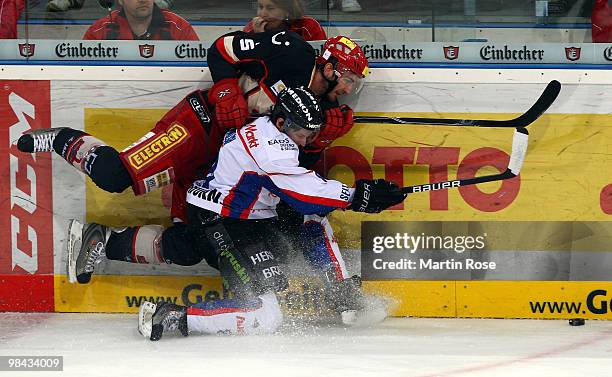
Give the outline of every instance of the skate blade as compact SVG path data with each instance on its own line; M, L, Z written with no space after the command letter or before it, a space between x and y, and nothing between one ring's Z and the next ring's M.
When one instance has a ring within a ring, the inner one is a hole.
M360 310L349 310L341 313L342 317L342 321L345 326L354 327L369 327L377 324L383 321L387 318L389 310L389 303L387 303L385 299L372 295L365 295L364 300L365 307Z
M78 220L74 219L69 222L67 235L66 240L66 269L69 282L73 284L77 282L76 271L76 260L78 256L78 252L81 246L81 242L77 242L82 236L83 225Z
M375 308L369 308L365 310L361 310L356 312L354 318L351 318L351 322L349 323L344 322L344 316L343 321L346 326L355 327L368 327L373 326L383 321L387 318L388 314L386 308L380 307Z
M357 319L357 311L355 310L346 310L342 312L341 313L341 319L343 324L347 326L353 326L355 323Z
M156 310L156 304L146 301L141 304L139 309L138 322L138 329L139 333L148 339L152 338L151 337L152 329L152 317Z

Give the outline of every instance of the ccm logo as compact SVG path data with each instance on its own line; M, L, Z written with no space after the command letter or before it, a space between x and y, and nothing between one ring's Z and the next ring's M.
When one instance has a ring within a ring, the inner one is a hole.
M6 199L0 205L0 260L5 260L0 265L0 273L17 274L53 274L53 215L51 180L51 160L49 154L26 154L19 152L15 145L8 148L4 148L0 160L0 169L8 173L7 179L0 182L3 186L0 190L6 193ZM8 131L3 142L8 146L11 140L16 140L23 132L31 129L46 128L50 125L48 83L46 91L44 82L33 81L32 84L6 81L4 85L8 89L0 97L0 101L6 105L0 113L1 119L12 123L3 123L2 127Z

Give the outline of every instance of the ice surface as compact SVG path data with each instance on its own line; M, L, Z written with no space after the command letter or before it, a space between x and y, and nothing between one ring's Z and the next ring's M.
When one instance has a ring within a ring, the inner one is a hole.
M128 376L281 376L285 377L302 376L521 376L610 376L612 365L612 322L588 321L583 327L570 327L566 321L538 320L429 319L391 318L373 327L364 328L317 327L305 325L299 328L285 326L279 334L264 336L207 336L194 334L188 337L166 336L158 342L147 341L136 330L137 314L40 314L0 313L0 355L64 355L64 372L0 372L0 376Z

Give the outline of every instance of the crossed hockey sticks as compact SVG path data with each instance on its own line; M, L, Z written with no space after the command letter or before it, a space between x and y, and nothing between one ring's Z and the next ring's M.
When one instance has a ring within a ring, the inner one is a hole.
M501 173L473 178L446 181L412 186L403 187L401 191L408 194L412 193L439 190L508 179L518 177L526 155L528 144L528 132L526 127L538 119L554 102L560 93L561 85L559 81L553 80L547 84L545 89L533 105L523 114L513 119L505 120L454 119L418 118L404 118L377 116L353 116L356 123L401 124L436 125L443 126L459 126L515 128L509 165L505 171ZM257 117L265 114L252 114Z
M509 120L475 120L412 118L389 118L383 123L404 124L423 124L453 126L499 127L515 127L509 164L505 171L501 173L466 179L461 179L411 186L403 187L402 192L408 194L413 193L439 190L508 179L518 176L525 158L528 146L528 138L529 134L526 127L539 118L552 104L556 99L561 89L561 84L554 79L547 86L542 94L530 109L519 117ZM368 121L372 122L375 117L371 117ZM375 122L380 123L380 119Z

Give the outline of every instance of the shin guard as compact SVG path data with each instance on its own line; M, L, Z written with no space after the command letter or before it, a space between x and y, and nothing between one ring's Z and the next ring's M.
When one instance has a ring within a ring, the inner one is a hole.
M97 157L95 151L98 147L107 145L104 142L82 131L66 128L59 133L56 137L53 144L54 150L69 163L77 169L85 174L90 175L92 166Z
M112 233L107 244L106 254L108 259L125 261L133 263L146 264L160 264L165 263L161 249L161 238L165 227L157 225L145 225L147 226L125 228L121 229L113 229Z

